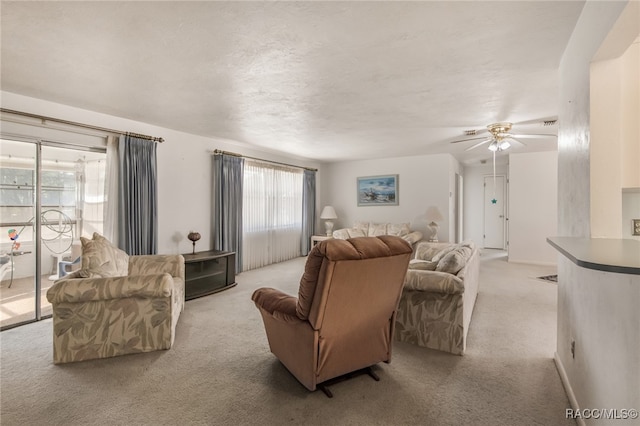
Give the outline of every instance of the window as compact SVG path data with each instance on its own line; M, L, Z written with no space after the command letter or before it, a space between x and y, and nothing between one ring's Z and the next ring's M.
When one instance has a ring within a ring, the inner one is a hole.
M252 160L245 160L243 184L243 270L248 270L300 256L300 242L302 235L302 208L303 174L301 170Z

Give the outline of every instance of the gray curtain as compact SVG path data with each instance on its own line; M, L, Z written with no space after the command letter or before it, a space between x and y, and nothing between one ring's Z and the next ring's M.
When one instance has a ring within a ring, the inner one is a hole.
M316 193L316 171L304 170L303 189L302 226L301 252L304 256L308 254L311 248L310 238L314 234L315 226L315 213L316 207L315 203Z
M236 273L240 273L242 269L242 227L243 175L244 160L239 157L221 154L215 154L214 159L214 193L213 206L214 216L213 233L214 249L235 252L236 268Z
M157 171L156 142L149 140L124 135L120 137L118 151L119 160L118 223L118 246L130 255L145 255L157 253L158 228L157 211Z

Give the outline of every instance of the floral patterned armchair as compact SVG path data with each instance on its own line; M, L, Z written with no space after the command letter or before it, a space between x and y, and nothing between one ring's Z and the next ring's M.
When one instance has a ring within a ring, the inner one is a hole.
M129 256L96 232L91 240L82 237L82 268L57 281L47 292L47 297L53 308L53 359L56 364L172 348L175 337L175 329L180 314L184 308L184 258L180 255Z

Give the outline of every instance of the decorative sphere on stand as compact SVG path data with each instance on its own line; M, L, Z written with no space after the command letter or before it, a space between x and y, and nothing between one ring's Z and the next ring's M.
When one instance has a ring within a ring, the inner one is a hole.
M193 254L195 254L195 247L196 241L198 241L201 237L201 236L198 232L190 231L188 235L187 236L188 239L192 241L193 247Z

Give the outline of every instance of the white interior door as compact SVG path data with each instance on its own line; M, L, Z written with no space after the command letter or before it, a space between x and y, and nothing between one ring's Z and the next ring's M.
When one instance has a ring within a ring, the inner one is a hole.
M505 176L489 176L485 176L484 181L484 230L483 247L497 249L505 249L505 230L506 226L505 209L506 203Z

